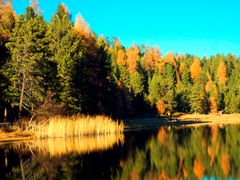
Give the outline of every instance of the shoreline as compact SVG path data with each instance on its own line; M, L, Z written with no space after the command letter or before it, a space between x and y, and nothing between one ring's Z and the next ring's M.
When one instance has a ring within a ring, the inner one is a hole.
M201 114L187 114L178 116L176 115L171 117L155 117L151 118L133 119L129 119L125 121L124 126L124 132L128 132L146 130L157 129L160 127L169 126L178 127L176 128L197 127L211 125L218 125L222 126L225 125L229 125L240 124L240 114L225 114L221 115L217 114L211 114L207 115ZM10 132L3 131L5 130L0 129L0 143L10 143L29 140L33 140L37 137L32 132L28 131L23 131L19 130Z
M150 129L154 129L165 126L169 126L182 127L182 128L187 127L197 127L209 125L229 125L240 124L240 114L225 114L221 115L217 114L207 114L209 115L201 114L186 114L178 116L176 115L171 117L159 117L153 118L133 119L127 120L125 124L125 132L132 131L145 130Z

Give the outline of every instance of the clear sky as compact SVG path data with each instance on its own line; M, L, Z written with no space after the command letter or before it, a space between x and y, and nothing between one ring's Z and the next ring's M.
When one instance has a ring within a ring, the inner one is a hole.
M240 0L162 0L122 0L120 1L114 0L39 0L40 7L46 19L50 21L52 15L56 10L58 4L64 2L72 15L73 22L78 11L90 25L91 29L96 33L110 38L114 36L119 38L124 46L129 47L132 43L143 44L147 44L151 46L158 45L163 54L167 52L196 54L194 55L203 56L215 55L216 53L225 54L232 53L240 57ZM25 7L29 4L29 0L16 0L12 3L18 15L25 12Z

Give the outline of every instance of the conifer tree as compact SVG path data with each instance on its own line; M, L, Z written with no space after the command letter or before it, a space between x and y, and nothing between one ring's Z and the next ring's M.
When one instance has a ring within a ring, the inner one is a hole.
M165 109L166 112L173 112L176 106L176 96L174 84L176 83L175 72L172 66L168 62L166 65L165 63L164 69L162 73L158 72L155 72L151 81L150 80L149 89L149 95L150 101L152 104L156 104L158 101L157 108L159 107L159 102L161 102L161 107L165 107L161 109Z
M33 7L26 7L26 14L19 17L13 30L9 38L9 43L6 44L11 54L11 59L8 63L6 73L11 79L11 86L10 90L18 97L11 100L13 104L18 104L20 115L23 110L29 110L33 109L40 102L41 102L43 97L42 88L39 84L40 84L43 78L40 76L38 66L40 62L44 60L45 56L45 43L44 41L46 29L46 24L42 16L35 14Z
M53 16L52 20L49 25L46 37L49 44L50 59L56 67L57 71L57 76L55 82L59 81L60 87L56 87L55 92L59 92L61 101L63 102L66 107L75 111L79 111L81 110L79 106L76 106L76 101L81 101L80 93L77 93L78 90L74 88L73 80L73 76L77 76L75 71L79 71L76 69L77 63L83 56L83 47L79 45L81 39L75 34L73 26L70 19L70 15L65 5L64 4L60 4L55 15Z

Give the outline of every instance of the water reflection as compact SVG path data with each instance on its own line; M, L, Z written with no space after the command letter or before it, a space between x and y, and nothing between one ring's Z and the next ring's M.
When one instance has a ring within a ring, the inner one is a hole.
M230 177L235 178L240 177L240 158L239 154L240 140L240 126L233 126L221 127L214 125L216 126L204 127L200 128L174 129L170 130L170 128L163 127L159 129L157 135L150 138L143 149L136 149L128 158L121 162L122 169L117 172L117 179L190 179L194 179L198 178L201 179L205 177L209 178L212 177L225 178Z
M0 170L1 178L8 179L24 178L29 179L128 179L197 179L214 177L223 179L240 177L240 158L239 154L240 140L240 126L223 126L214 126L194 128L163 127L156 131L145 131L131 132L127 133L123 136L109 136L94 138L80 139L82 138L59 139L29 142L20 144L0 145Z
M10 144L4 144L0 145L0 154L5 155L0 157L0 180L3 176L5 179L15 179L19 178L26 179L74 179L81 177L95 175L93 172L92 175L88 164L93 165L93 161L98 161L94 163L99 169L101 171L108 171L105 166L99 166L99 158L106 150L110 151L124 143L124 134L111 134L99 136L89 137L61 138L37 140L33 141ZM95 154L99 155L99 156L91 157ZM106 176L110 176L110 172L108 172ZM108 158L109 154L105 157Z
M50 157L58 157L73 153L78 154L83 154L87 153L103 151L113 147L115 144L124 143L124 138L123 134L108 134L110 135L93 136L85 137L63 138L53 138L55 139L48 138L50 139L36 140L31 142L20 144L19 143L17 148L15 144L15 149L20 150L18 149L23 149L28 150L32 152L36 152L41 154L50 155Z

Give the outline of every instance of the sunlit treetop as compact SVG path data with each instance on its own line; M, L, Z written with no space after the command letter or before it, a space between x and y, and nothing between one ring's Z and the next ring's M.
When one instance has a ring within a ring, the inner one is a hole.
M74 25L74 29L75 31L78 35L88 37L91 33L89 25L88 25L80 14L79 13L76 17L75 23Z

